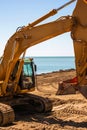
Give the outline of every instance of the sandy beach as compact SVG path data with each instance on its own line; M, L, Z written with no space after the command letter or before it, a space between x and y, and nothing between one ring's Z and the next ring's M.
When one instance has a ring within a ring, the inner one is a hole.
M64 71L62 70L50 73L37 75L36 82L37 80L37 87L35 91L31 93L38 95L49 98L52 102L53 106L53 108L51 112L39 114L37 113L32 114L28 111L22 111L18 113L17 111L16 116L16 120L11 125L3 127L0 127L0 130L86 130L87 128L87 101L79 92L75 94L61 95L56 95L56 94L58 90L58 84L60 81L72 78L76 76L76 74L75 70L71 69L72 70L68 70Z

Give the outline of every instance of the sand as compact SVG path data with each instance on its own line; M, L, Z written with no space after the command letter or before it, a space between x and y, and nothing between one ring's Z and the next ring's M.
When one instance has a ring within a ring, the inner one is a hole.
M44 113L40 114L36 113L32 114L28 112L30 111L24 111L17 113L16 114L16 118L14 123L13 121L13 124L3 127L0 127L0 130L86 130L87 128L87 101L80 93L64 95L56 95L58 88L58 84L60 81L75 77L76 75L76 74L75 70L71 69L73 70L67 70L65 71L61 70L58 72L54 72L45 74L37 75L37 88L33 93L33 94L40 95L44 97L49 97L53 104L53 108L52 111L48 113Z

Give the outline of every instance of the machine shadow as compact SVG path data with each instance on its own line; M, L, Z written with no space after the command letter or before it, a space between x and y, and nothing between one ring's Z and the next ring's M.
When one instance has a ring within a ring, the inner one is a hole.
M18 109L15 111L16 115L16 119L15 120L16 122L21 120L22 121L32 122L33 120L33 122L45 124L50 125L60 125L61 127L70 126L78 128L87 128L87 122L76 122L71 120L67 121L63 120L64 119L57 118L52 115L52 112L42 113L35 113L29 110L28 109L27 107L23 107L23 110L22 108L18 110Z

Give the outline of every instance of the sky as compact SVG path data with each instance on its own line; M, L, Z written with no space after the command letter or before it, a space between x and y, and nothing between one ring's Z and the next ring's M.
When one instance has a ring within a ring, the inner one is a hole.
M71 1L69 0L0 0L0 56L4 55L3 54L4 49L6 44L8 40L16 31L17 27L22 26L26 26L30 23L34 22L37 19L51 11L52 9L56 9L58 8L67 2ZM70 35L70 32L58 36L49 40L45 41L27 49L26 56L74 56L73 42ZM59 11L55 16L53 16L42 22L39 24L43 24L46 23L51 22L61 17L62 16L72 15L74 9L76 4L76 2L73 2L72 4Z

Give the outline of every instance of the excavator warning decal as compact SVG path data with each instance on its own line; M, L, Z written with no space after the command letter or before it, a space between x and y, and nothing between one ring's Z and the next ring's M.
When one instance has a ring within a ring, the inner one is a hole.
M87 4L87 0L83 0L86 4Z

